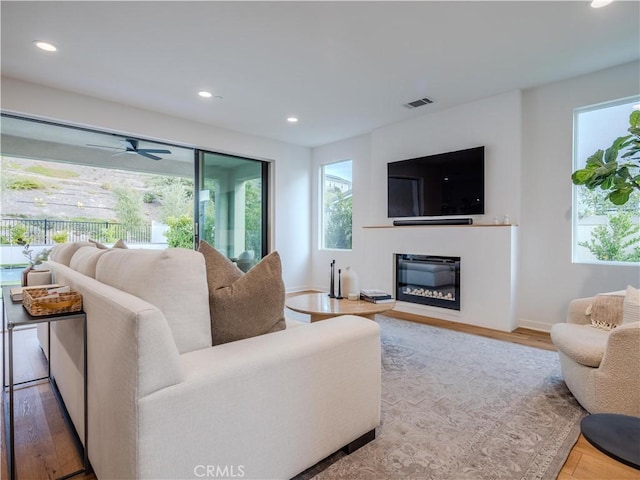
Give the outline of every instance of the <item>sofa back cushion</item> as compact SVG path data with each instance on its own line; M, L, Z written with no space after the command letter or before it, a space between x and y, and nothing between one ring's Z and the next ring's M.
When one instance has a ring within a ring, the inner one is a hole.
M96 245L92 243L83 241L78 241L55 245L52 249L49 256L51 260L66 266L70 266L70 262L74 254L82 247L89 247L97 249Z
M179 352L183 353L211 346L211 331L208 298L208 290L204 257L196 251L179 248L161 250L113 249L99 258L96 267L96 280L132 294L152 304L162 311L170 327Z
M111 252L107 249L101 249L95 246L82 246L73 255L68 266L72 269L84 275L95 278L97 261L103 254Z

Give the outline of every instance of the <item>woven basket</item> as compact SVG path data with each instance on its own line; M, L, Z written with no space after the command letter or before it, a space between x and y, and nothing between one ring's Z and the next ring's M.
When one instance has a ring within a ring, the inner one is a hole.
M61 293L51 298L42 298L50 295L48 290L43 288L30 288L23 290L23 305L30 315L35 316L39 316L78 312L82 309L82 296L77 292L73 290L66 293Z

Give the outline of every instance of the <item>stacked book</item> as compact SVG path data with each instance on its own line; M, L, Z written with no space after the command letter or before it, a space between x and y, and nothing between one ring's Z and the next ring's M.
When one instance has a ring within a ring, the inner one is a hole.
M390 294L386 292L381 290L371 289L363 289L360 293L360 299L366 301L373 303L391 303L395 301Z
M62 286L58 284L47 284L49 285L44 285L24 287L14 287L10 288L10 297L13 303L22 303L23 299L23 291L26 289L50 289Z

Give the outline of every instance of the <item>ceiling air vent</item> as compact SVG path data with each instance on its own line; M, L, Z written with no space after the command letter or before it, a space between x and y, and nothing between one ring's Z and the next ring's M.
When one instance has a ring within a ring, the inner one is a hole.
M404 104L404 107L411 109L415 108L434 103L434 101L428 97L424 97L424 98L410 102L406 104Z

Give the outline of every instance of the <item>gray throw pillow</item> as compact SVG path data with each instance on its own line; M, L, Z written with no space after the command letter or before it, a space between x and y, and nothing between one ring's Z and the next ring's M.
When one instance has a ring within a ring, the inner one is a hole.
M205 259L209 292L212 338L213 345L217 345L286 329L284 315L285 290L282 278L281 261L278 252L272 252L245 274L223 255L210 245L202 241L199 248Z

